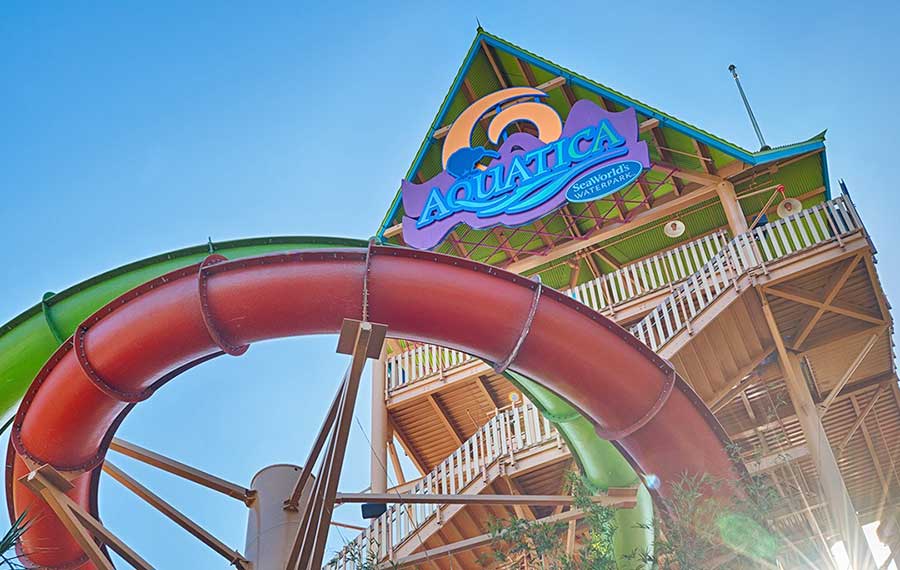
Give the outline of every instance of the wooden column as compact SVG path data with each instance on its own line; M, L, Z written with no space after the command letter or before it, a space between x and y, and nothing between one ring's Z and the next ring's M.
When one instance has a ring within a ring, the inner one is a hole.
M748 231L748 225L736 195L733 184L727 181L722 181L717 184L715 189L722 205L732 236L736 236Z
M372 397L371 420L371 458L370 462L371 492L376 493L384 493L387 489L387 447L391 437L386 404L386 352L383 348L380 358L372 363Z
M762 293L763 311L775 342L787 389L806 440L808 450L816 468L829 513L843 539L852 570L876 570L874 558L845 485L814 401L806 382L799 355L786 349L766 297Z

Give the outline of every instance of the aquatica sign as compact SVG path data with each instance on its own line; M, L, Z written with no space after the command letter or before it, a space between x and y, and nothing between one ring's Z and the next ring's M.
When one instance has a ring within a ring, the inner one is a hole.
M635 110L631 108L612 114L588 100L577 101L572 107L564 124L554 109L544 102L546 93L533 88L516 87L495 92L472 103L455 121L445 137L442 153L444 171L420 185L403 180L401 191L405 214L402 225L404 241L410 246L428 250L439 244L456 225L464 223L479 230L499 225L514 227L527 224L559 208L567 202L587 202L607 196L632 184L650 163L646 142L638 140L639 130ZM490 112L494 113L486 134L497 150L471 146L473 129ZM517 132L504 137L505 128L518 121L528 121L537 128L538 136Z

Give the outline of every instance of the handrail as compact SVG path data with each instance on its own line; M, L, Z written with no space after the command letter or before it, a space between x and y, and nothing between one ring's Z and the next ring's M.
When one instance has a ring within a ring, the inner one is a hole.
M555 440L561 444L560 436L549 420L542 416L536 407L526 401L525 405L514 406L497 414L446 459L420 480L410 492L414 494L454 494L461 491L478 478L487 476L487 469L497 460L511 457L520 451ZM395 505L390 505L382 516L372 521L365 531L347 545L325 566L325 570L354 570L360 566L360 556L364 560L369 556L380 561L390 556L394 549L406 540L424 524L438 515L439 507L433 504Z
M727 234L723 229L679 246L633 263L562 292L574 298L597 311L607 311L634 299L674 285L686 279L696 272L722 249L727 242ZM389 357L386 363L386 396L396 390L435 374L443 374L477 359L465 353L432 345L420 343Z
M598 311L602 311L658 290L687 278L698 270L723 248L727 239L725 230L720 230L706 236L625 266L611 273L603 275L563 292Z
M752 270L765 269L766 263L786 258L826 242L834 240L840 242L845 237L864 228L851 200L842 195L787 217L749 231L734 238L699 270L682 283L653 310L640 321L631 327L630 332L654 351L658 351L684 329L690 330L690 322L727 289Z

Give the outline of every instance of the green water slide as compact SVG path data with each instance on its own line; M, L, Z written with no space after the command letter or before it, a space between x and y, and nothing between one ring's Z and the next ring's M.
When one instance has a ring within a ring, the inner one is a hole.
M17 404L47 359L87 317L116 297L154 278L180 268L203 261L209 254L216 253L232 259L322 247L366 247L366 241L341 238L287 236L236 240L186 248L134 262L96 276L58 293L46 293L40 302L0 327L0 412L5 418L13 414ZM653 522L653 509L651 497L630 465L612 444L599 438L590 423L567 403L535 382L516 373L506 373L507 377L523 391L557 427L567 442L588 480L597 490L634 485L639 485L637 507L618 511L615 550L623 568L635 566L623 557L636 551L651 552L654 531L640 526Z
M536 382L514 372L505 372L505 376L525 394L528 398L557 429L566 441L589 483L594 486L594 491L605 491L611 487L638 486L637 506L632 509L621 509L616 512L617 530L614 541L614 549L621 569L643 568L639 557L633 560L626 557L636 554L652 554L654 541L653 520L653 503L649 492L633 468L613 444L600 438L589 421L565 401Z

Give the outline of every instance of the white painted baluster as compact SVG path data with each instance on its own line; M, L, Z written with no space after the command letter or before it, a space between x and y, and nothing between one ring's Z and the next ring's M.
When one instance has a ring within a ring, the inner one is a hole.
M591 286L591 282L587 282L587 288L589 295L590 302L586 304L592 308L599 311L599 304L597 301L595 294L594 287Z
M615 303L618 303L625 298L625 292L620 271L616 271L610 275L612 276L611 283L609 283L613 298Z
M769 247L769 240L765 236L764 227L759 227L753 230L757 238L757 243L761 244L764 256L765 256L765 261L771 261L773 257L772 253Z
M793 249L789 239L784 229L784 220L778 220L776 223L772 224L774 230L780 240L786 254L793 253Z
M449 461L450 477L450 490L451 494L456 494L458 487L458 478L460 474L459 463L459 450L458 450L452 454Z
M654 290L666 283L664 272L660 264L661 260L660 256L657 255L652 258L653 268L653 288Z
M794 252L799 251L805 247L805 245L798 237L796 215L792 215L784 219L784 224L794 244Z
M805 219L803 215L804 212L802 210L792 215L793 222L796 227L796 230L803 244L804 248L810 247L816 243L810 236L810 232L805 222Z

